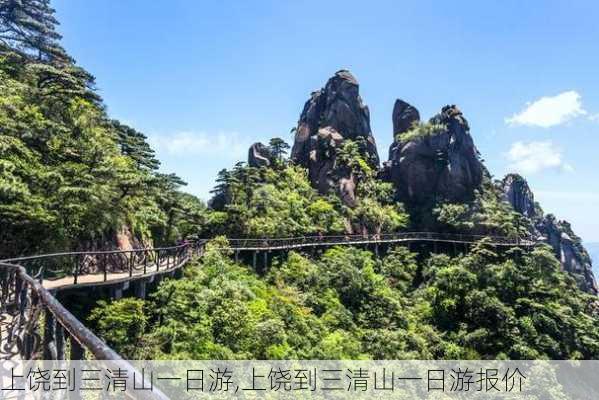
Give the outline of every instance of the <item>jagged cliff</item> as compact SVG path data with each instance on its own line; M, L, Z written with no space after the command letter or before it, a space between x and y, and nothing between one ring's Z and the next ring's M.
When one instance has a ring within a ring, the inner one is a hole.
M359 86L355 77L348 70L341 70L329 79L324 88L312 93L310 98L305 104L298 123L291 155L292 160L308 169L310 180L314 187L322 194L328 193L331 189L336 189L346 204L355 205L355 178L349 174L333 177L332 173L337 165L337 153L344 140L349 139L363 142L365 149L366 159L373 167L378 168L379 158L375 142L370 126L370 115L368 107L364 105L359 93Z
M453 228L480 234L500 232L502 223L519 220L509 215L511 208L526 220L515 222L513 233L527 229L530 237L551 245L564 270L573 275L582 289L591 293L598 293L589 255L566 221L558 221L553 215L544 215L526 181L518 175L510 174L500 182L493 184L489 173L483 163L470 132L468 121L456 105L445 105L438 114L423 123L418 108L402 100L397 99L392 113L393 131L393 142L389 150L389 159L379 169L379 158L370 125L369 110L360 97L358 81L349 71L341 70L328 80L324 88L312 93L300 116L291 153L291 162L307 169L310 183L321 194L337 193L343 203L351 208L357 207L362 200L355 195L360 182L349 168L344 168L338 156L345 142L350 140L360 144L363 158L377 173L378 179L392 184L395 202L404 204L410 213L412 228L442 231L448 228L447 220L452 220ZM249 150L248 164L253 167L269 167L273 162L268 147L256 142ZM497 218L496 214L505 214L505 219ZM438 218L445 211L444 221Z
M529 219L531 223L531 235L535 240L548 243L553 249L556 256L560 261L563 269L573 275L582 289L598 295L599 291L592 269L592 262L579 237L575 234L567 221L561 221L551 214L545 215L539 205L535 202L533 194L526 180L518 174L509 174L503 179L502 183L505 199L516 211Z

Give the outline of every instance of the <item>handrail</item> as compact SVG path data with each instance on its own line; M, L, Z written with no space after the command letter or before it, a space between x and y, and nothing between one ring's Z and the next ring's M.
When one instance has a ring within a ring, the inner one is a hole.
M44 267L42 267L40 276L32 276L22 263L53 257L61 257L75 258L80 261L82 256L97 257L104 262L103 267L104 277L106 281L108 255L128 254L121 266L129 269L129 277L133 277L133 270L139 268L146 272L148 268L147 261L150 254L155 255L156 269L160 272L177 268L185 264L195 252L201 251L204 241L185 243L177 246L128 250L58 253L51 255L30 256L7 260L0 260L0 312L6 320L0 322L4 324L0 349L0 360L7 359L18 355L25 359L64 359L65 335L71 339L71 357L82 358L85 351L89 352L94 358L102 360L118 360L122 358L90 331L58 301L42 283ZM42 313L46 315L44 328L39 326ZM77 274L81 265L76 265L73 283L77 283ZM134 265L135 260L134 255L143 261L142 265ZM116 261L123 261L121 257Z
M339 244L366 243L372 243L376 244L406 241L435 241L465 243L473 243L486 238L490 239L490 243L494 245L507 246L531 246L536 243L530 240L503 236L477 235L471 234L455 234L428 232L403 232L401 233L393 233L354 235L308 236L284 238L232 238L228 239L230 249L235 250L253 250L270 249L293 248L313 246L323 246Z
M17 359L30 360L65 360L66 341L70 342L70 359L75 360L84 359L86 353L98 360L109 360L120 368L135 372L135 368L99 338L69 311L41 284L42 279L30 276L23 265L14 263L57 257L103 256L105 262L108 255L129 254L127 264L132 277L134 254L140 254L144 257L151 253L155 253L160 268L160 252L166 252L166 266L169 270L170 257L174 257L172 269L185 264L195 251L201 251L204 241L194 242L188 242L178 246L147 249L60 253L23 257L0 261L0 329L0 361ZM164 400L169 399L160 390L156 389L149 393L125 393L130 397L151 400ZM103 275L106 277L106 263Z
M6 312L11 305L14 307L12 320L1 342L0 355L16 350L23 360L57 360L64 359L65 341L70 340L72 360L83 359L86 349L95 359L108 361L120 370L128 372L129 376L142 376L133 365L123 358L99 338L71 313L47 290L39 283L28 275L24 267L17 265L0 262L0 267L4 267L2 272L14 278L13 304L9 303L11 295L10 291L10 280L3 282L1 296L0 313ZM139 392L132 389L131 385L127 385L124 395L132 399L145 400L170 400L158 387L148 391ZM43 332L40 323L42 312L45 317ZM11 357L0 357L0 361L13 359Z
M49 311L59 324L66 330L68 334L82 346L90 351L97 360L122 360L122 357L108 346L92 332L88 329L71 313L46 289L38 282L28 275L24 267L16 265L0 262L0 266L10 269L14 269L18 279L23 281L30 288L34 298L30 300L33 303L39 300L47 311ZM14 294L21 302L23 296L20 292ZM22 287L21 290L27 290ZM29 321L33 323L36 321Z
M185 243L177 246L164 247L150 248L143 248L127 250L105 250L87 251L67 252L51 253L39 255L28 256L13 258L4 259L0 260L0 262L17 262L26 261L34 259L50 258L54 257L65 256L88 255L120 254L135 253L145 252L150 251L158 251L178 249L189 247L189 243Z
M137 276L146 276L151 267L153 273L176 269L187 263L194 251L201 252L207 240L202 239L195 242L187 242L178 246L124 250L110 250L83 252L65 252L0 260L0 294L0 314L8 313L12 316L6 338L2 338L0 353L10 351L12 345L24 359L37 359L41 356L47 359L61 359L64 355L64 334L71 338L71 352L80 358L86 350L97 359L110 360L120 360L120 356L106 345L65 308L57 300L42 284L46 272L45 265L41 266L38 274L30 274L23 264L43 260L66 257L67 263L73 262L73 284L77 284L79 276L89 264L93 264L95 273L102 273L106 283L109 267L121 272L129 272L129 276L118 279L129 280ZM491 245L531 246L536 243L526 239L497 236L424 232L393 233L354 235L304 236L284 238L229 238L229 249L239 251L256 251L276 249L289 249L313 246L328 246L348 244L391 243L405 241L437 241L461 243L473 243L487 237ZM42 312L46 312L44 334L40 335L39 317Z

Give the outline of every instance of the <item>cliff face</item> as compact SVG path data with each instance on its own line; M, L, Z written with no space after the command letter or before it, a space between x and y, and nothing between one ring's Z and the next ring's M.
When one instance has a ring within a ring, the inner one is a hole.
M469 124L456 105L446 106L425 125L419 125L419 114L416 108L398 99L394 108L393 116L394 136L395 140L390 149L389 162L385 164L386 174L397 189L397 199L409 206L426 206L439 201L458 202L469 201L472 197L475 189L481 185L485 171L469 131Z
M567 221L558 221L552 214L544 215L539 206L535 203L533 194L526 180L517 174L509 174L504 178L502 183L505 199L516 211L529 219L533 228L532 234L537 240L546 242L552 247L556 256L560 261L563 269L575 277L581 289L598 295L599 291L592 269L592 261L581 241L575 234Z
M502 180L502 188L504 195L504 200L511 204L514 209L519 213L529 218L537 218L539 212L536 207L533 194L524 178L516 174L509 174Z
M355 183L352 176L333 178L331 174L336 165L336 154L343 141L347 139L365 141L367 161L374 167L378 167L379 159L373 135L370 126L370 114L367 106L363 104L362 100L359 94L359 85L355 78L349 71L341 70L328 80L324 88L313 93L310 98L305 104L299 120L291 155L292 160L308 169L311 183L322 195L335 188L347 204L352 205L355 201L353 190Z

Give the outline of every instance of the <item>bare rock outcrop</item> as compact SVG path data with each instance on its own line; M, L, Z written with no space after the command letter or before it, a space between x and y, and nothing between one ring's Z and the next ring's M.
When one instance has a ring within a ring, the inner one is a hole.
M393 116L395 140L390 149L390 161L385 165L387 175L396 188L398 200L409 206L428 206L438 201L461 202L471 199L475 190L481 185L486 170L482 163L469 131L469 125L459 109L454 105L443 107L442 111L426 124L412 125L419 121L419 113L414 107L402 101L398 101L395 106Z
M570 224L566 221L559 221L552 214L544 215L542 210L534 201L534 196L526 180L517 174L509 174L501 181L505 200L518 212L530 220L532 229L531 236L538 241L545 242L551 246L563 269L574 277L582 290L595 294L599 294L599 288L592 270L592 261L581 240L573 231Z
M269 167L272 163L272 154L267 146L259 142L258 142L251 145L248 151L248 166L258 168L263 167Z
M416 122L420 122L420 116L419 112L415 107L404 101L400 99L397 99L394 105L392 114L393 130L394 135L400 134L406 132L411 129Z
M545 216L537 228L542 235L541 239L550 244L561 264L563 270L569 272L576 280L581 289L590 293L599 294L599 289L592 268L592 262L588 253L582 244L580 239L574 233L570 225L567 221L558 221L552 214Z
M537 218L539 211L535 203L534 196L528 185L527 181L524 178L517 174L509 174L502 180L502 189L504 196L504 200L511 204L515 211L529 218Z
M343 141L348 139L363 142L365 146L365 158L374 167L378 167L379 159L374 139L370 126L370 114L367 106L363 102L359 94L359 86L357 80L349 71L341 70L329 79L324 88L312 93L310 99L306 102L298 123L294 142L291 153L292 160L308 169L311 183L322 194L326 193L332 189L336 189L349 206L355 201L355 182L352 176L332 176L337 165L336 154Z

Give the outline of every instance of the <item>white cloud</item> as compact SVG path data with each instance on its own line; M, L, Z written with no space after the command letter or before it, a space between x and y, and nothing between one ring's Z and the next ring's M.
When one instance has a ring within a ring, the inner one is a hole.
M542 97L532 102L527 103L527 107L520 112L515 114L511 117L505 119L507 125L516 126L522 125L527 126L534 126L546 128L561 124L579 116L587 114L582 105L581 95L575 91L567 91L552 97Z
M513 143L506 156L510 163L509 168L514 171L526 174L533 174L545 170L553 170L569 172L573 170L572 166L563 161L561 150L554 145L552 141L535 141L526 143L519 141Z
M595 122L599 122L599 113L595 114L593 114L588 116L588 119L591 121Z
M245 157L250 144L247 140L235 132L220 132L216 134L210 134L203 132L194 132L188 131L165 135L154 135L150 136L150 142L156 148L158 152L164 152L169 155L179 156L194 155L199 155L225 157L236 159Z

